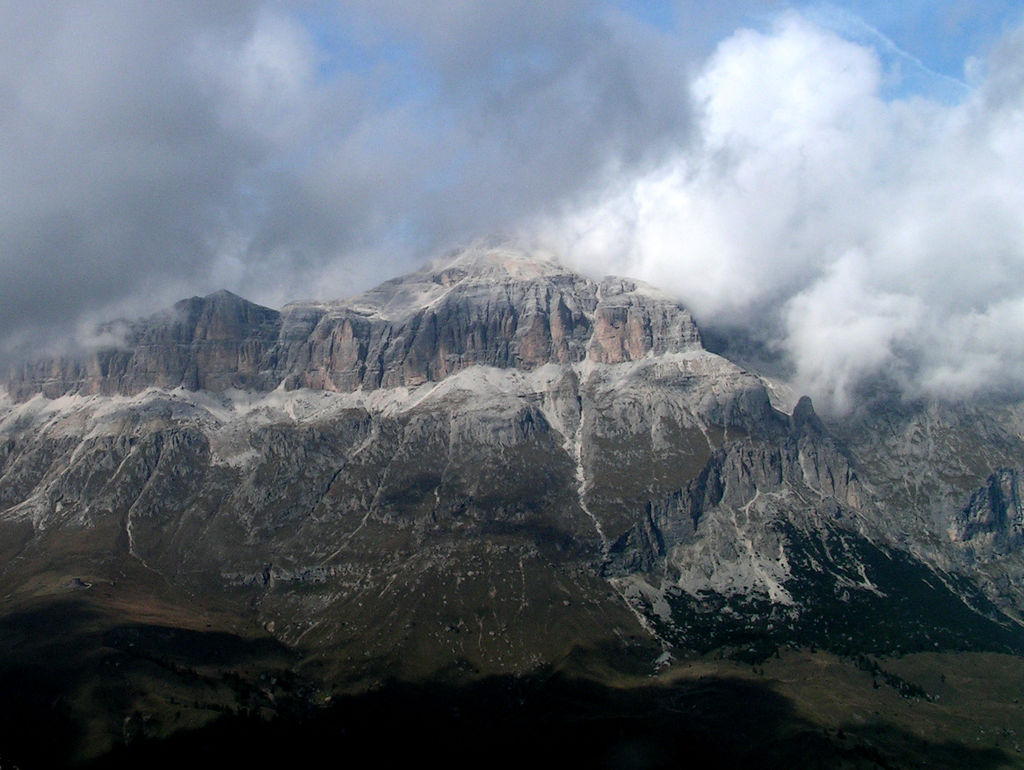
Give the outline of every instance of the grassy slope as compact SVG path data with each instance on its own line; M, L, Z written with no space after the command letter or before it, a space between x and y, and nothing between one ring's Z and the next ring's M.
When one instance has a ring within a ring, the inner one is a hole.
M840 658L828 653L788 650L753 666L711 656L680 662L652 677L649 649L601 647L579 648L552 666L521 674L413 678L345 688L317 673L344 669L344 661L311 660L275 642L260 628L217 606L202 607L141 575L76 590L58 580L0 621L0 645L6 652L0 663L0 759L26 769L77 764L99 757L97 766L179 766L196 758L258 764L326 756L345 763L418 761L436 755L455 765L588 764L597 767L674 767L698 760L706 767L1024 767L1017 745L1024 732L1024 658L988 653L927 653L894 658Z

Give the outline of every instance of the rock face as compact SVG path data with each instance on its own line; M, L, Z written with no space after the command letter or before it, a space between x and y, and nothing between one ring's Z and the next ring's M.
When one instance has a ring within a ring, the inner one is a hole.
M878 652L943 647L1024 650L1016 609L1024 595L1021 498L1013 458L1024 457L1017 406L961 408L890 404L838 421L822 420L805 398L789 414L772 406L765 380L706 350L690 313L659 291L625 278L593 281L544 260L508 250L471 250L344 302L290 305L277 313L225 292L184 301L166 313L119 326L122 343L84 358L33 362L11 374L0 419L0 595L29 598L56 568L62 588L73 577L96 587L138 568L188 597L211 597L241 617L252 615L284 645L342 660L346 673L374 666L390 674L523 671L586 649L629 647L674 655L725 647L760 654L772 645L789 643Z
M113 324L99 331L123 338L117 347L99 350L87 358L31 361L12 373L7 384L8 393L17 400L24 400L39 392L51 399L67 394L134 394L151 387L201 389L220 391L230 388L272 388L264 372L265 362L276 344L281 324L277 311L258 306L226 291L221 291L204 298L197 297L179 302L170 310L140 322Z
M1024 506L1021 499L1021 486L1017 471L1001 467L990 475L984 486L977 490L953 522L950 533L952 539L991 554L1005 554L1019 551L1024 542Z
M452 261L391 282L342 304L294 304L279 313L223 291L182 301L169 312L123 326L123 343L118 348L98 351L86 360L64 359L29 363L11 375L7 388L14 400L24 400L39 392L51 398L66 394L134 395L151 386L220 392L233 388L269 391L280 385L347 392L362 389L408 387L439 381L472 365L530 370L549 363L569 364L587 360L615 364L649 355L700 348L700 336L690 315L667 296L634 281L611 278L597 284L547 262L532 261L517 252L469 252Z

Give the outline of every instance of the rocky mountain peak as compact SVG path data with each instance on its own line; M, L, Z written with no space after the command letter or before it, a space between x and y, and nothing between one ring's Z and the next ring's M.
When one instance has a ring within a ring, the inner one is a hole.
M250 337L263 336L279 323L279 313L272 309L255 304L227 290L220 290L203 297L194 297L177 302L173 307L170 320L164 323L157 322L144 326L143 332L179 327L186 337L190 336L194 340L240 341Z
M426 270L442 280L461 275L472 280L533 280L566 274L571 272L555 260L553 255L544 252L532 251L509 245L498 245L477 244L467 248L452 252L432 262Z
M135 394L151 386L221 391L232 388L266 391L279 387L347 391L410 386L443 379L472 365L531 370L546 364L572 364L587 360L607 364L637 360L646 356L701 348L700 335L689 313L669 296L641 282L624 278L588 279L545 256L511 247L477 245L443 258L412 274L392 280L351 299L329 303L296 303L279 312L250 302L226 290L181 301L170 310L130 324L123 345L76 358L30 362L11 375L8 390L17 401L39 392L51 398L68 393L104 393Z
M809 433L816 435L824 435L826 431L820 419L815 412L811 399L806 395L800 397L793 411L791 418L791 422L794 432L798 434Z

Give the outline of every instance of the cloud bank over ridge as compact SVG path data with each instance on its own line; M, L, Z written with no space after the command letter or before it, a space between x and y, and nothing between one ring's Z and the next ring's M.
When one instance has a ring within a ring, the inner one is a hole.
M181 296L227 288L270 305L306 296L341 297L416 266L435 252L511 225L586 185L612 156L632 168L685 131L688 108L680 48L665 33L611 7L573 0L538 3L527 15L514 0L479 3L265 2L242 0L213 4L175 0L19 3L0 0L0 89L0 349L10 354L38 350L42 337L60 343L69 329L117 314L154 310Z
M669 1L647 4L553 0L524 13L515 1L473 2L149 2L44 0L31 4L0 2L0 174L0 362L43 349L93 344L88 332L95 321L154 310L181 297L226 288L272 306L294 298L347 296L476 237L509 233L545 245L588 273L633 273L673 291L708 325L740 328L788 362L798 387L837 409L847 407L859 382L883 372L908 393L961 395L1024 386L1024 183L1024 36L1013 3L900 5L854 0L782 10L782 3ZM931 57L915 44L914 30L927 28ZM971 46L963 71L949 68L962 52L953 42Z
M787 13L765 31L741 30L722 42L691 85L697 112L695 137L658 168L566 208L540 225L539 238L574 263L640 276L674 291L705 321L743 328L790 361L796 385L841 410L848 407L857 383L883 373L909 393L959 397L981 391L1024 387L1024 185L1024 35L1018 28L994 51L967 97L951 105L918 97L885 98L885 71L876 50L847 40L795 13Z

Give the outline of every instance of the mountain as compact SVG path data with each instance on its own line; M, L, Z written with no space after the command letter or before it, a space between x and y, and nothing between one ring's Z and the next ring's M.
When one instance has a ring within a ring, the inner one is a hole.
M0 671L0 693L32 683L29 707L9 710L0 742L24 764L33 757L24 739L39 729L68 732L58 761L104 756L119 746L199 728L222 711L319 719L340 698L402 683L524 682L545 672L580 672L605 686L628 674L646 677L719 656L757 666L785 651L824 650L879 676L878 657L921 652L1024 655L1024 510L1021 503L1024 412L1020 401L909 402L879 390L844 417L820 417L807 397L785 405L778 384L705 349L693 317L670 296L631 278L593 280L514 248L466 250L349 300L263 308L225 291L180 302L166 312L100 330L118 343L82 356L29 362L10 372L0 407L0 638L13 651ZM887 672L883 681L916 694L902 677Z

